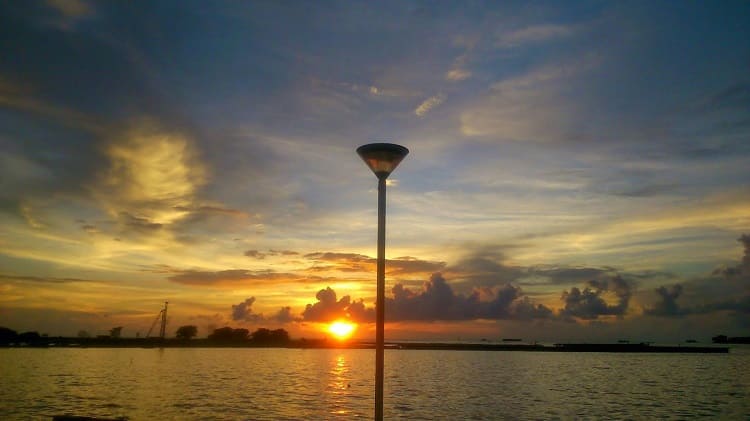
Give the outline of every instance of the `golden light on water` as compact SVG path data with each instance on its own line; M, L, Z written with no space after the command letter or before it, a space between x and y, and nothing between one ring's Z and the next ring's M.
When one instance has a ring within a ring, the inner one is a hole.
M332 334L335 338L339 340L343 340L349 338L353 334L356 329L356 324L344 321L336 321L328 326L328 332Z

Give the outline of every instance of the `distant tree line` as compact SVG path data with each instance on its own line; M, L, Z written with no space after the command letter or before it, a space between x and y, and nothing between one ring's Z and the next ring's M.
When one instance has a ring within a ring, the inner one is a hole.
M278 329L272 330L265 328L260 328L251 333L247 329L239 328L224 327L216 329L212 333L208 335L207 340L211 342L226 343L248 343L260 346L279 346L288 344L290 341L289 333L283 329Z
M47 335L40 335L38 332L34 331L20 333L20 334L13 330L5 327L0 327L0 344L5 345L13 343L23 343L33 345L41 342Z
M37 332L28 332L20 333L5 327L0 327L0 346L153 346L157 344L161 346L255 346L267 347L312 346L317 345L317 340L309 341L304 338L295 342L291 340L288 332L283 329L275 329L259 328L251 333L248 329L240 328L224 327L216 329L204 339L195 339L198 333L198 328L193 325L180 326L176 331L174 339L150 338L125 338L121 336L122 327L115 327L109 331L109 335L100 335L93 337L84 331L80 331L75 338L56 337L52 338L45 334L41 335Z

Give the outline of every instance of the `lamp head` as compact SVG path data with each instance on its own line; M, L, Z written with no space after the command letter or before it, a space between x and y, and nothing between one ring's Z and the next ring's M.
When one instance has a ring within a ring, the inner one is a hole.
M373 143L360 146L356 151L378 178L387 178L409 152L407 148L400 145L388 143Z

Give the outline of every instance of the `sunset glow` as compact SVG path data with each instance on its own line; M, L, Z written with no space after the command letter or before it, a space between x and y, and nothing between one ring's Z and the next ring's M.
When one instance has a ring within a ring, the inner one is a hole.
M356 325L345 321L337 321L328 326L328 330L336 339L340 340L344 340L349 338L353 334L356 329Z
M0 66L0 327L57 337L101 336L120 326L125 339L145 336L166 301L170 301L167 337L189 324L202 339L220 328L285 330L291 338L376 338L378 184L356 149L371 142L402 144L410 154L388 178L384 309L388 340L499 340L509 338L548 342L632 340L666 342L748 335L750 298L750 90L750 2L599 2L367 2L363 3L201 2L173 8L170 2L42 1L0 2L0 35L5 59Z

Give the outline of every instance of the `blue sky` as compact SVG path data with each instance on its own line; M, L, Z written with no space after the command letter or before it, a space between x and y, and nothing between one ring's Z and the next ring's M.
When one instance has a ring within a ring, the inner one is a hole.
M745 2L184 2L33 1L0 5L0 222L0 316L9 328L65 334L124 326L123 335L144 334L165 299L171 302L170 325L196 324L203 335L223 325L283 327L297 336L319 336L322 324L344 317L361 323L358 336L370 336L374 293L376 179L353 152L361 144L383 140L407 146L412 152L391 177L388 201L388 335L393 338L521 337L540 340L591 339L706 339L715 333L745 334L750 324L750 171L750 6Z

